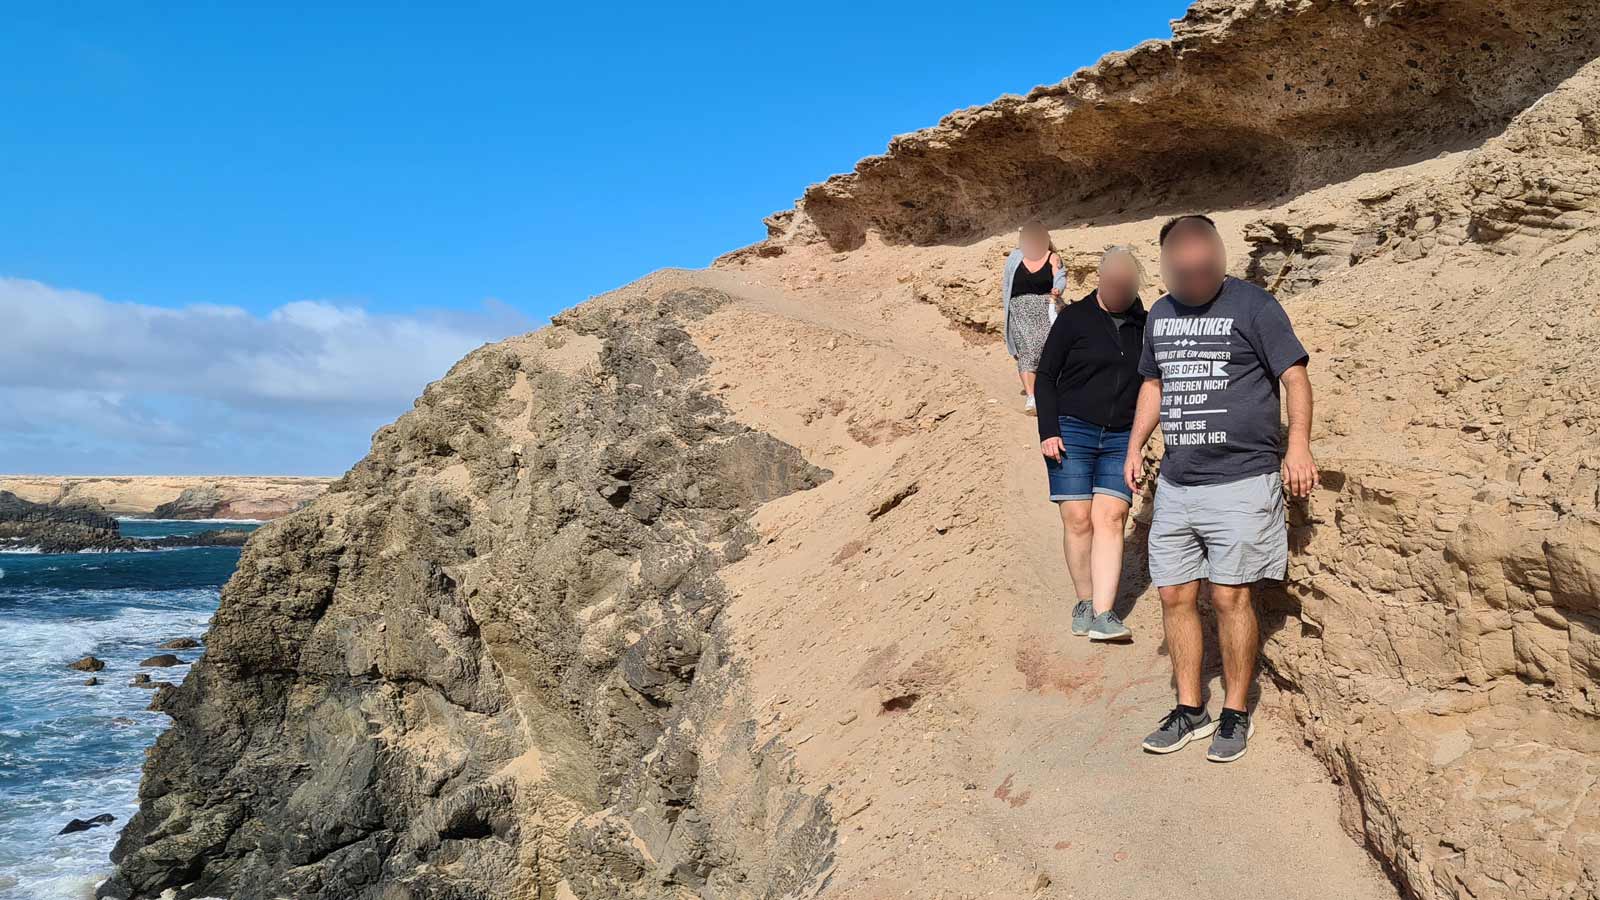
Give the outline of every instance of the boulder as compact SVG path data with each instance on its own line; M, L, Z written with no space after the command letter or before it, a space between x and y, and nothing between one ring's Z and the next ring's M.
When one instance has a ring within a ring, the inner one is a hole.
M159 654L148 658L142 661L140 665L146 667L170 667L183 664L184 661L174 654L166 653L168 654Z
M116 820L114 815L108 813L96 815L88 819L72 819L58 832L58 836L85 831L101 826L110 824Z
M103 670L106 664L101 660L91 655L88 655L72 663L68 664L68 668L74 670L84 672L97 672Z

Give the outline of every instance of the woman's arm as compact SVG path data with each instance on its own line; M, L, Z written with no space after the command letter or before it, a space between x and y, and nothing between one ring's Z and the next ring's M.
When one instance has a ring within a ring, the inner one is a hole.
M1051 447L1047 446L1053 439L1056 443L1054 449L1059 453L1059 412L1056 383L1065 362L1073 338L1067 316L1057 318L1051 328L1042 351L1040 363L1036 371L1035 394L1038 432L1041 443L1041 452L1053 458L1060 458L1051 454Z
M1058 253L1051 252L1048 259L1052 267L1053 275L1051 295L1057 300L1061 299L1067 286L1067 278L1063 263Z

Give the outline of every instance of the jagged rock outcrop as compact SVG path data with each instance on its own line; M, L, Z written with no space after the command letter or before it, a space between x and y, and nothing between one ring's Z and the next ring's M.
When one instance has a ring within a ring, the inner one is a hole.
M794 210L768 219L771 236L758 252L771 256L787 244L823 240L836 250L859 247L870 232L889 243L934 244L1012 230L1033 216L1053 225L1093 219L1137 219L1164 210L1192 207L1229 208L1299 192L1357 174L1481 141L1600 52L1596 0L1200 0L1174 26L1174 37L1114 54L1058 84L953 113L934 127L895 138L886 152L807 190Z
M703 364L679 325L724 301L711 292L676 292L660 298L637 293L626 308L576 310L555 329L479 350L426 391L414 410L375 436L372 453L311 507L259 531L225 592L202 657L181 687L156 700L175 722L150 755L139 810L116 847L117 871L101 896L154 897L172 888L182 897L416 898L778 896L825 866L833 836L826 803L788 787L781 745L753 746L735 680L738 662L720 638L716 620L726 600L715 571L746 551L748 514L757 504L827 478L790 447L732 421L696 379ZM788 806L781 819L763 818L774 803Z

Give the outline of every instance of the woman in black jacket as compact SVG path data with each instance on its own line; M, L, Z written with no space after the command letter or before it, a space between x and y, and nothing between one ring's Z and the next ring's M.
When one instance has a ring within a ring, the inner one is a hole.
M1130 639L1131 633L1112 608L1120 580L1125 526L1132 499L1122 474L1140 382L1137 367L1142 353L1146 313L1139 296L1144 272L1131 248L1119 245L1107 251L1100 262L1098 289L1059 313L1046 341L1037 373L1036 392L1041 452L1046 459L1052 501L1058 502L1064 529L1064 552L1077 599L1072 616L1072 632L1099 641Z

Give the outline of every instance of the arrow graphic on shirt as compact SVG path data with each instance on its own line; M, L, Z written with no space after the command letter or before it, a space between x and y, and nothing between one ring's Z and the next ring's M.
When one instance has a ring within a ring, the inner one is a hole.
M1228 360L1183 360L1181 361L1167 361L1159 363L1164 378L1178 379L1185 378L1227 378L1226 368Z

